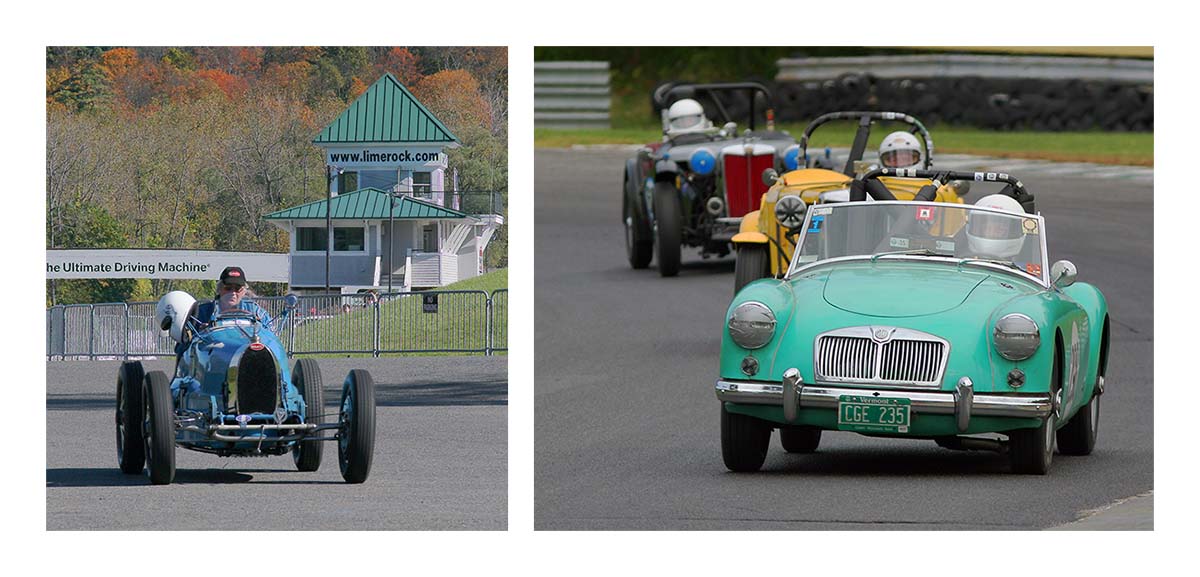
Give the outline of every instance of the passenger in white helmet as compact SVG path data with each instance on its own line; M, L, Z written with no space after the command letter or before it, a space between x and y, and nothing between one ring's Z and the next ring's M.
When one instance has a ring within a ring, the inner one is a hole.
M683 134L701 133L710 131L713 127L712 122L705 116L703 106L694 99L681 99L672 104L667 111L667 136L674 137Z
M904 169L913 169L920 168L922 149L920 142L913 134L903 131L898 131L887 135L880 145L879 154L880 163L883 168Z
M1011 214L1013 216L981 211L969 211L965 234L970 256L1002 260L1010 260L1021 252L1025 238L1022 226L1024 210L1018 201L1004 194L992 194L978 200L976 206L1000 210Z

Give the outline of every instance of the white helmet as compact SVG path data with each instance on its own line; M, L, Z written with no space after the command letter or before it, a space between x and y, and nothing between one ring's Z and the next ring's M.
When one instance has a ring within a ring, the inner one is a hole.
M668 124L667 133L670 136L689 133L703 132L712 128L712 122L705 117L702 105L694 99L681 99L670 106L667 113L667 120Z
M917 168L921 161L922 148L917 138L913 135L904 131L897 131L886 136L880 145L879 156L881 165L885 168Z
M178 342L182 341L182 334L186 319L196 299L184 291L171 291L162 297L158 302L156 310L155 321L160 329L169 331L171 338Z
M1023 246L1024 238L1022 219L1018 215L1024 214L1023 207L1014 199L1004 194L992 194L977 200L976 206L1001 210L1015 214L1011 217L993 213L978 211L969 212L966 234L969 248L976 255L989 258L1008 259L1018 254Z

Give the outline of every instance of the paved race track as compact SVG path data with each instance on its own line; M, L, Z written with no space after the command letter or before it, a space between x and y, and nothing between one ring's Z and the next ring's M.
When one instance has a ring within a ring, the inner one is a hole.
M345 485L339 472L335 443L326 443L321 468L315 473L297 473L291 457L227 458L177 449L177 474L173 485L150 486L144 476L123 475L117 467L114 432L114 400L118 361L59 361L47 363L47 529L262 529L266 530L321 529L505 530L507 523L507 357L318 358L324 382L327 412L336 414L342 381L351 368L369 369L377 386L376 446L370 477L361 485ZM173 360L146 361L146 370L172 371Z
M1078 266L1080 281L1096 284L1108 298L1112 323L1111 356L1097 449L1090 457L1056 456L1050 475L1042 477L1010 475L1006 457L997 453L948 451L929 441L871 439L851 433L826 432L816 455L784 454L775 435L762 473L730 474L721 462L718 405L713 391L723 316L733 293L733 259L701 261L695 251L684 249L684 268L677 278L661 278L655 267L636 272L626 264L620 220L622 163L632 152L611 150L540 150L536 152L536 259L535 528L540 529L1045 529L1075 520L1080 513L1153 490L1153 186L1143 178L1088 178L1013 171L1034 192L1046 222L1051 260L1069 259Z

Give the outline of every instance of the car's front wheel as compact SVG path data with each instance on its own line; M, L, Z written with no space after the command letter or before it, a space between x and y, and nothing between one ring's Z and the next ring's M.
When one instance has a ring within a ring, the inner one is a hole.
M1009 436L1009 453L1011 468L1014 473L1025 474L1044 475L1049 471L1053 457L1055 442L1057 417L1061 404L1061 354L1056 353L1052 368L1052 380L1050 390L1052 405L1051 413L1043 420L1039 427L1012 431Z
M655 244L657 251L659 274L664 277L676 276L681 268L682 218L679 191L672 182L662 181L655 183L654 190Z
M153 370L145 375L144 404L144 428L146 467L147 474L152 484L158 485L171 484L175 475L175 445L174 410L169 381L165 373Z
M623 202L623 221L628 261L633 269L647 268L653 256L653 246L654 240L649 222L645 217L644 211L639 211L636 204L641 197L638 188L639 184L633 180L635 176L629 174L628 168L625 175Z
M793 426L789 427L780 427L779 431L781 444L785 451L789 453L812 453L816 451L820 443L822 431L819 428L807 426Z
M739 245L737 250L735 266L735 294L751 282L769 276L770 270L767 255L767 246L758 244Z
M1098 434L1098 426L1100 418L1100 395L1094 392L1091 398L1057 433L1057 442L1059 450L1062 454L1080 456L1092 454Z
M366 370L354 369L348 375L343 386L339 419L338 448L339 466L344 480L349 483L361 483L365 481L371 468L375 435L375 395L373 379Z
M293 383L303 396L306 405L305 414L305 423L322 424L323 420L323 384L320 370L315 359L306 358L297 360L292 372ZM315 471L319 469L321 463L323 442L318 440L303 440L296 443L292 451L293 460L298 470L308 472Z
M765 460L769 445L772 427L766 423L753 417L728 412L722 404L721 409L721 444L724 463L729 470L736 472L754 472L760 469Z
M128 474L138 474L142 472L145 462L145 445L142 437L143 405L143 391L144 369L140 362L122 362L118 375L116 403L116 436L118 463L122 472Z

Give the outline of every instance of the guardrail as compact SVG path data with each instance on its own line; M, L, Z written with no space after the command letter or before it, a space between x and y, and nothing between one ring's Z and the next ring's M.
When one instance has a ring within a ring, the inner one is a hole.
M611 106L609 62L572 61L535 62L534 92L535 100L535 128L608 128L610 124L610 110Z
M1014 56L953 54L930 54L922 55L805 58L785 58L777 61L779 71L775 80L779 82L834 79L846 73L871 74L879 78L934 78L959 77L1045 79L1062 80L1090 80L1149 84L1153 82L1153 60L1082 57Z
M289 355L330 354L470 353L490 355L497 351L507 351L507 289L499 289L490 294L484 291L429 291L388 293L384 294L320 295L300 296L297 307L279 327L278 335ZM174 341L155 326L155 302L57 305L47 310L47 360L174 356ZM256 297L252 300L263 308L276 320L284 311L284 297Z

